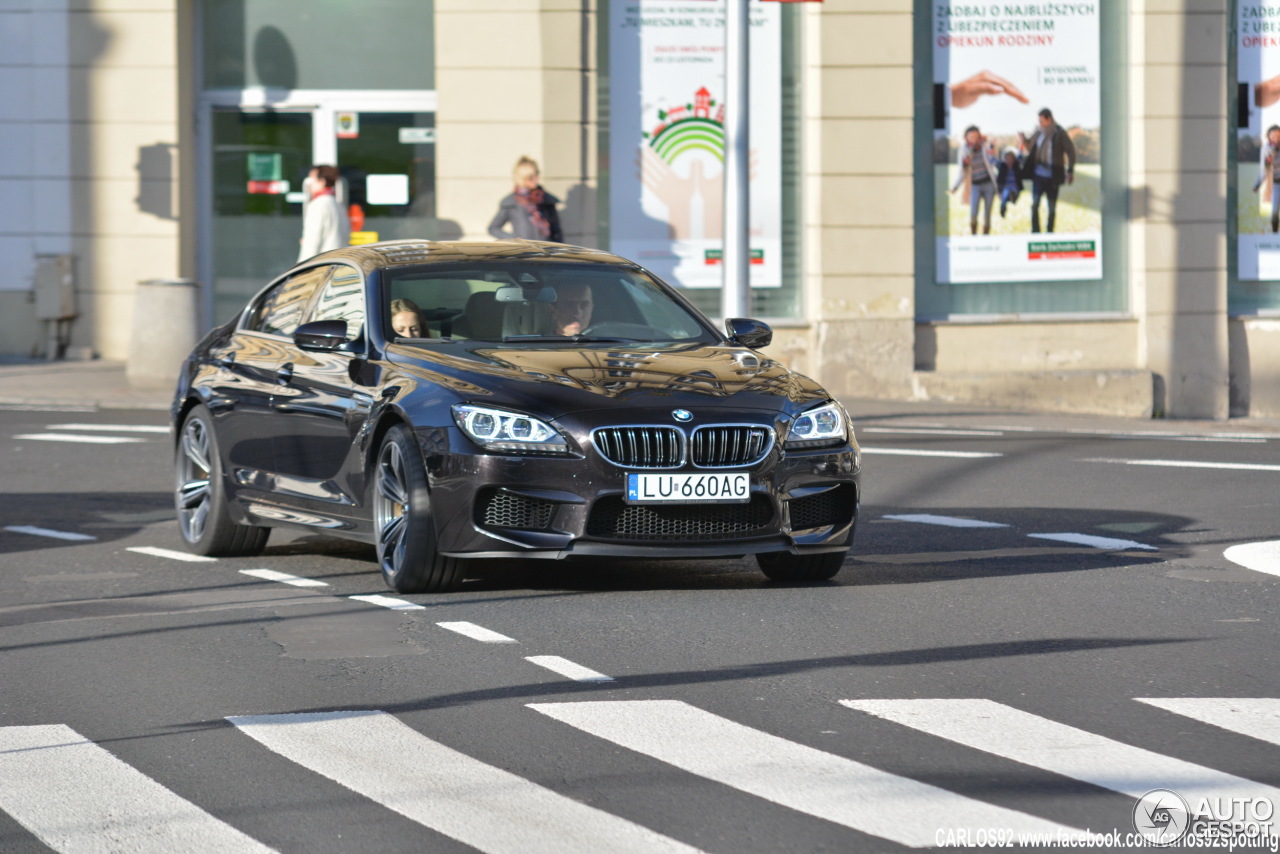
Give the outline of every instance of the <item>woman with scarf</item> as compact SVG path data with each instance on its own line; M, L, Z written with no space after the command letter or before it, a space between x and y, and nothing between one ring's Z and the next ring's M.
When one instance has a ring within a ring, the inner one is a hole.
M558 199L546 192L539 182L539 169L535 160L523 155L517 163L513 172L515 187L513 192L502 199L499 210L489 226L488 232L496 239L513 237L541 241L561 242L563 237L556 207ZM503 230L508 222L513 227L510 232Z

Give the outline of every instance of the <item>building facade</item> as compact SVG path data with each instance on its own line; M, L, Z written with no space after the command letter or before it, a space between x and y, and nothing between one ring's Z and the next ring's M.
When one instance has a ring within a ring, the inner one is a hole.
M1267 129L1272 121L1268 5L1247 0L1146 0L980 4L911 0L752 1L752 312L776 327L770 355L817 377L838 395L947 400L1054 410L1199 418L1280 415L1280 260L1272 267ZM218 322L297 257L303 178L312 163L338 164L358 238L482 239L521 155L540 161L544 187L560 199L566 241L617 250L678 281L709 314L717 314L716 121L724 112L714 0L4 0L0 24L0 356L130 357L140 280L195 280L200 327ZM1020 163L1021 195L987 223L983 177L997 183L1005 155ZM1048 226L1050 195L1057 201L1055 226ZM982 141L967 155L967 129ZM1043 135L1039 111L1054 113Z

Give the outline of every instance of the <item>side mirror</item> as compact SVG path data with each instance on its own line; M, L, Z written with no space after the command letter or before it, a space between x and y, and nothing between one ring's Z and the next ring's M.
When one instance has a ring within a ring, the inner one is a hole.
M770 326L760 321L746 318L727 318L724 323L731 341L742 346L752 349L759 349L767 346L772 342L773 333Z
M294 332L293 339L296 346L305 351L331 352L337 350L347 343L347 322L342 320L320 320L301 325Z

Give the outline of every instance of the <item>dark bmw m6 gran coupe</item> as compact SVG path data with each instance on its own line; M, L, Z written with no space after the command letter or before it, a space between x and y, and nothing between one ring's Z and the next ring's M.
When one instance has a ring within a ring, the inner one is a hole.
M604 252L555 244L515 240L486 243L399 241L342 249L312 257L272 281L231 321L209 332L184 364L172 406L176 443L176 509L186 547L206 555L248 555L263 549L271 527L301 528L373 543L387 584L400 593L456 589L472 560L501 557L598 559L605 573L609 557L715 558L753 554L765 575L774 580L817 581L837 574L852 543L860 497L860 453L845 409L817 383L756 352L772 339L767 324L730 318L723 334L676 291L636 264Z

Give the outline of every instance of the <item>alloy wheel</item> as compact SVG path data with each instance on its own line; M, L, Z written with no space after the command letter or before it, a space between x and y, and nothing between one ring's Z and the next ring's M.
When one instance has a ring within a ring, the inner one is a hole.
M409 489L403 456L398 445L389 441L382 449L378 461L374 509L381 569L389 575L395 575L403 565L405 557L407 516L410 508Z
M210 486L211 466L211 442L207 426L200 418L191 418L185 425L181 436L176 493L177 513L182 535L187 542L196 543L202 538L212 506L212 498Z

